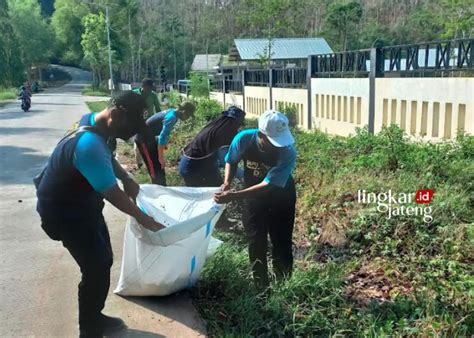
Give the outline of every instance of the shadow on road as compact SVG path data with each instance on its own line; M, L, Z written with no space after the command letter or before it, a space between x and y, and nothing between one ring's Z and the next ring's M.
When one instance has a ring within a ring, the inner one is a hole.
M138 330L134 329L127 328L123 330L114 334L109 335L106 337L121 338L130 338L134 337L139 338L153 338L164 337L166 336L145 331Z
M34 107L29 111L25 113L25 112L21 111L21 109L19 105L16 109L16 107L10 107L3 112L0 112L0 120L9 120L26 118L31 117L35 114L42 114L47 112L46 110L40 109Z
M47 128L36 128L16 127L0 127L0 135L19 135L33 133L39 133L48 132L48 133L54 130L55 129Z
M47 156L35 154L37 151L32 148L9 146L0 146L0 184L8 185L9 184L33 184L32 179L45 164L49 157Z
M63 106L77 106L77 103L61 103L45 102L36 102L35 105L46 105Z
M127 297L119 296L135 304L180 323L196 331L200 334L205 336L206 332L200 327L196 327L196 319L192 317L184 315L184 311L175 311L185 304L176 304L182 302L183 297L179 296L187 292L183 292L178 294L173 294L168 296L154 297L150 296L146 297L128 296Z

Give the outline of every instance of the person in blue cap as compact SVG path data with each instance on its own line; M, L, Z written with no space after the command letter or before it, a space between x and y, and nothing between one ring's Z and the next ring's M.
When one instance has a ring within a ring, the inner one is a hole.
M219 156L221 149L229 145L241 126L244 124L245 116L245 112L237 107L231 106L218 117L206 125L192 141L184 147L179 167L179 173L184 179L186 186L193 187L219 187L223 182L219 167Z
M268 110L259 118L258 129L250 129L239 132L234 138L226 157L225 178L220 192L215 194L214 199L217 203L227 203L234 200L244 200L243 224L248 236L249 244L249 257L252 264L254 280L258 288L266 288L269 284L267 260L268 240L269 234L272 245L272 254L273 266L276 277L280 279L291 274L293 265L292 242L292 237L295 215L296 192L292 172L295 166L297 154L294 145L294 139L289 128L288 118L279 111ZM244 189L237 191L230 190L230 186L239 161L244 161Z
M131 91L124 91L114 96L107 108L100 112L85 115L79 123L80 127L71 131L58 143L42 173L36 177L34 181L37 188L37 210L41 218L41 226L49 237L62 243L80 267L82 277L78 287L79 327L81 337L101 337L124 327L123 320L102 314L110 283L110 273L113 257L108 229L103 216L104 198L121 211L133 217L148 230L156 231L164 227L141 211L132 200L138 195L139 187L127 174L114 159L107 143L108 137L116 137L127 140L146 126L143 116L146 106L145 100L138 94ZM123 182L125 192L117 185L117 178Z

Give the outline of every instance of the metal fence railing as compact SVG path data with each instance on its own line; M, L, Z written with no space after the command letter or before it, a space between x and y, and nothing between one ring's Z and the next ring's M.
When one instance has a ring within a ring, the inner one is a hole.
M307 84L307 68L288 68L286 69L272 69L273 74L272 75L272 87L291 88L306 88Z
M245 85L248 86L268 86L269 81L270 77L268 70L246 70L244 73Z
M474 39L459 39L404 45L390 46L378 48L319 55L310 56L312 77L368 77L373 66L375 77L394 76L406 77L425 76L450 76L465 75L472 76L474 72Z

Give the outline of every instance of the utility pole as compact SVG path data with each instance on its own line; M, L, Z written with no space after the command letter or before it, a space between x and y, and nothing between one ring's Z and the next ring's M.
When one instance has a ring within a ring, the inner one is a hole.
M106 17L107 36L108 42L108 49L109 67L110 77L111 91L115 90L114 89L113 73L112 62L111 39L110 41L110 30L109 11L109 7L105 5Z

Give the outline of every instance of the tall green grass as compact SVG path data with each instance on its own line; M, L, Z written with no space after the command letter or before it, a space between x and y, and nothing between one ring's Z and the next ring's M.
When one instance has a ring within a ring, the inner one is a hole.
M110 101L87 101L86 104L91 112L100 112L108 106L109 102Z
M0 88L0 101L13 100L17 98L18 94L18 90L14 88Z
M406 335L439 336L465 336L474 334L474 264L474 137L460 136L457 141L434 144L410 143L401 129L392 125L373 137L364 128L351 138L331 137L322 133L296 133L299 156L295 174L298 192L298 211L294 240L296 250L306 252L297 260L293 277L283 284L274 284L268 295L259 295L253 287L249 272L245 246L226 241L217 255L207 265L201 280L194 291L195 304L207 322L211 335L252 336L329 336L338 335L361 336ZM390 189L396 192L413 192L422 188L435 189L435 197L432 203L434 221L430 224L424 223L421 217L400 216L390 219L375 210L374 206L357 204L357 189L380 192Z
M82 91L82 95L91 96L102 96L106 97L110 96L110 91L105 88L101 87L97 88L93 88L92 86L86 86L88 87L84 87Z

